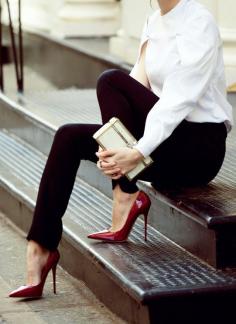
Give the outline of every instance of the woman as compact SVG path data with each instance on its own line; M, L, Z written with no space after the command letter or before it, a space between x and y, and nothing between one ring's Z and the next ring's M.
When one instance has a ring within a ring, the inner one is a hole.
M222 165L225 153L225 141L232 124L232 110L226 98L222 45L217 27L211 14L201 5L194 0L158 0L160 8L149 17L144 27L137 61L129 76L120 70L109 70L102 73L97 84L97 94L102 116L103 124L116 115L139 141L135 147L96 152L98 147L91 135L102 126L91 124L71 124L60 127L56 134L41 181L32 225L27 238L29 240L27 252L27 285L19 288L10 294L11 297L31 297L40 296L48 273L52 268L54 275L59 256L57 249L62 233L62 224L61 219L66 209L81 159L87 159L97 163L98 168L107 176L112 179L113 193L113 201L112 224L109 230L91 234L87 237L94 239L116 242L126 240L134 222L140 214L144 214L145 222L150 205L150 201L147 195L139 190L134 181L127 180L124 174L136 166L142 158L150 155L155 162L136 178L151 181L157 188L170 187L205 185L215 177Z

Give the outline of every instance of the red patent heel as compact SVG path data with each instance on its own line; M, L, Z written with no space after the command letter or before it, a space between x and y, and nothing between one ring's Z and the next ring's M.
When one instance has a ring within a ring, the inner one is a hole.
M56 264L52 267L53 281L53 289L55 295L56 293L56 270L57 264Z
M56 293L56 269L60 256L59 252L57 249L56 251L50 252L46 263L44 267L43 268L41 276L41 280L39 284L35 285L22 286L17 289L13 291L9 294L9 297L34 298L38 298L42 296L44 285L45 284L48 273L52 270L53 278L53 290L55 295Z
M147 240L147 218L151 203L150 199L147 194L142 191L140 191L130 211L125 224L124 225L119 231L113 232L106 230L88 235L88 238L99 240L102 240L108 242L121 242L126 241L131 230L135 222L139 215L144 215L144 238L146 242Z

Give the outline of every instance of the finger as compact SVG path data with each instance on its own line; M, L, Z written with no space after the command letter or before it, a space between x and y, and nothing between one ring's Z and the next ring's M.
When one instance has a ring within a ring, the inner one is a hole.
M105 161L101 160L98 160L97 163L96 162L98 168L102 171L104 169L104 165Z
M112 162L114 161L110 162L102 160L102 169L113 168L116 164L116 162Z
M97 162L97 166L101 169L106 168L110 168L115 166L116 164L116 162L112 161L108 161L99 159Z
M97 166L99 170L105 173L106 172L113 173L115 172L114 169L115 165L108 163L104 162L105 161L98 160L97 162ZM116 171L120 171L120 168L115 167L117 168L115 169ZM101 162L103 163L100 163ZM107 165L104 165L105 164Z
M101 169L101 167L99 159L96 164L97 164L98 169L102 170Z
M107 175L105 175L111 179L118 179L123 176L119 173L112 173L114 174Z
M116 150L104 150L100 152L97 152L95 153L99 158L104 159L104 158L114 156L112 155L116 154Z
M112 169L103 171L105 175L121 174L120 173L120 169L113 169L115 168Z
M121 178L123 176L120 174L117 175L115 174L111 176L111 179L116 180Z

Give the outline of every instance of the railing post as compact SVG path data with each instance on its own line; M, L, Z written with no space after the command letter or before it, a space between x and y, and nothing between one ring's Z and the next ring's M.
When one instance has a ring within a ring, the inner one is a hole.
M8 10L9 26L10 35L11 39L11 43L13 52L13 57L15 69L16 78L17 82L17 86L19 87L19 82L18 65L18 61L16 47L14 33L13 25L12 20L10 6L9 0L6 0Z
M24 61L23 48L23 44L22 27L22 21L21 16L22 18L21 10L22 6L21 5L21 0L19 0L18 3L18 10L19 28L19 56L20 66L19 81L19 85L18 90L19 92L23 92L24 90Z
M11 41L12 45L13 57L15 67L15 71L17 83L17 88L19 92L23 92L23 48L22 33L21 12L21 0L18 0L18 12L19 18L18 16L19 24L18 30L19 42L19 59L18 61L18 56L15 39L14 30L12 21L10 5L9 0L6 0L8 11L9 22L9 26ZM19 64L19 60L20 62L20 67Z
M4 91L4 87L3 74L3 51L2 34L2 4L1 0L0 1L0 88L2 92Z

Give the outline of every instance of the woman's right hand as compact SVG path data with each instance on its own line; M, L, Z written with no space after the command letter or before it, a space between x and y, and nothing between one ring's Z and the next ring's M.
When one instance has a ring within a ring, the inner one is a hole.
M104 174L105 175L112 179L118 179L122 176L120 172L121 171L120 169L116 167L116 163L112 161L109 161L109 158L105 159L100 159L97 161L97 165L98 169L102 171ZM98 152L99 152L103 151L103 149L99 146Z

